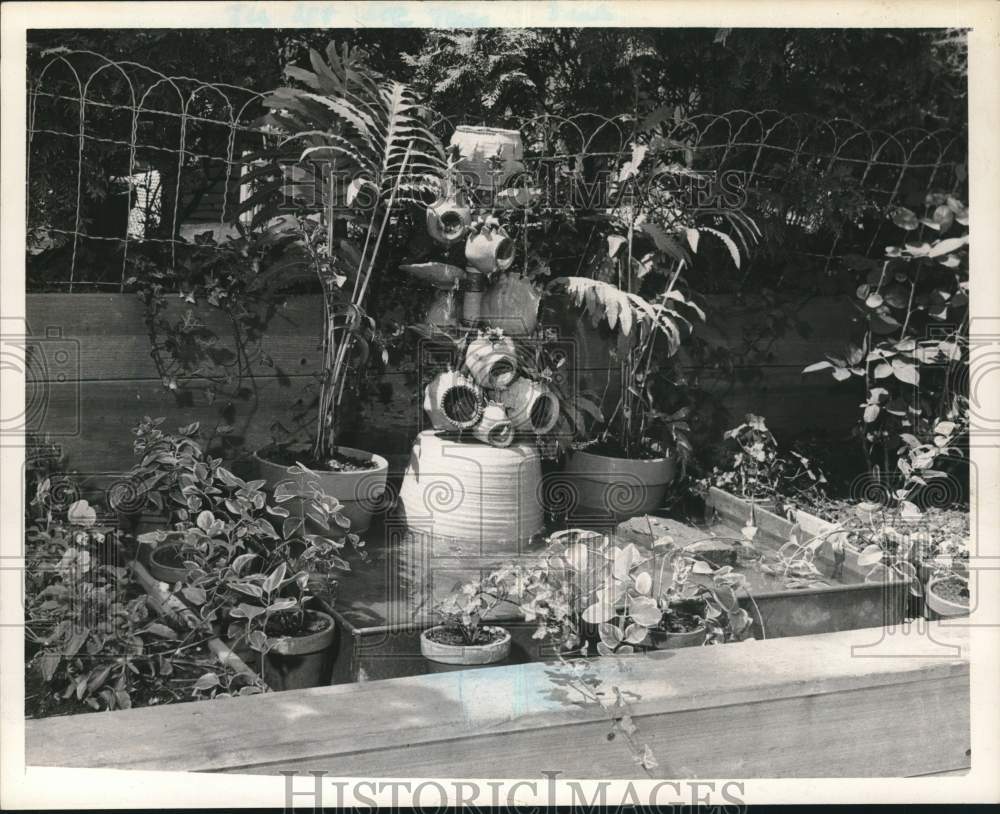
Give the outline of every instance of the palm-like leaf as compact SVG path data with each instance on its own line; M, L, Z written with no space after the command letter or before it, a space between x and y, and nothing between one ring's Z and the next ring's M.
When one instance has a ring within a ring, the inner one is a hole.
M420 104L412 90L401 83L385 79L365 66L359 53L344 47L340 54L332 43L327 49L326 60L314 50L310 54L313 71L291 66L285 74L306 87L283 87L269 93L264 102L271 112L264 120L269 130L278 140L278 145L269 155L271 177L277 174L277 160L295 160L294 189L320 189L324 209L349 206L347 190L351 181L362 177L371 183L381 202L387 201L395 189L397 201L420 201L428 191L436 190L447 166L442 142L426 127L427 108Z

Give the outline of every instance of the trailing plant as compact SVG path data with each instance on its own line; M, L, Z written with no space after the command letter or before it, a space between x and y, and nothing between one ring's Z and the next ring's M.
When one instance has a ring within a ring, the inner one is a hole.
M199 678L214 665L220 693L245 695L262 691L262 686L246 675L218 667L205 645L205 636L178 627L172 620L157 615L156 609L125 568L107 556L113 545L114 529L96 524L96 511L85 501L75 501L65 512L28 525L26 536L25 603L26 671L26 711L30 716L70 713L78 706L94 710L112 710L199 698Z
M441 142L427 127L428 112L407 86L380 76L365 64L365 52L329 44L325 57L311 50L312 72L290 64L285 74L305 87L283 87L270 92L262 102L270 111L263 122L278 144L257 158L262 165L249 176L256 190L242 208L252 213L251 228L261 227L282 246L283 256L263 272L281 279L309 273L319 282L323 296L322 368L312 450L314 461L320 465L334 457L341 405L351 368L359 369L367 360L375 323L364 308L387 228L400 203L423 203L439 186L446 165Z
M725 490L752 502L759 500L773 500L787 511L797 505L805 504L810 505L822 497L825 491L826 478L821 469L807 457L793 449L782 455L776 438L767 427L765 417L747 413L743 423L723 433L728 445L725 451L726 458L721 466L715 466L709 476L699 481L697 489L704 494L710 485Z

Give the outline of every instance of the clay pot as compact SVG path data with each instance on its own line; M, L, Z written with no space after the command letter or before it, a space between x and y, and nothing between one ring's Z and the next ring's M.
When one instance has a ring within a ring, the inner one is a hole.
M456 371L448 371L437 376L426 388L423 407L435 429L449 431L468 429L476 425L482 416L484 407L484 401L482 392L476 383Z
M477 440L495 447L504 448L512 444L515 434L513 425L502 404L490 403L485 408L479 422L473 429L473 435Z
M458 304L454 291L437 290L425 316L425 321L428 325L441 328L457 327L460 318Z
M650 642L655 649L661 650L704 645L707 637L707 629L703 625L694 630L681 633L668 632L657 629L650 629L648 634Z
M426 211L426 220L428 232L436 242L448 246L455 244L464 238L471 223L471 211L469 207L455 197L442 200L433 206L428 207Z
M504 271L510 268L514 261L515 255L515 249L514 244L504 229L491 225L485 225L478 229L470 232L466 244L465 252L466 260L469 265L485 274L491 274L497 271Z
M475 325L480 321L481 307L485 285L485 275L477 269L469 267L465 271L465 276L462 283L462 289L463 295L461 320L464 325Z
M475 381L481 386L493 389L501 390L509 386L518 376L518 366L515 343L508 337L503 336L501 332L484 332L480 331L477 338L470 343L466 353L465 364Z
M675 475L675 460L671 458L631 459L613 457L577 450L569 458L560 477L571 487L577 511L600 517L627 518L648 513L662 506L669 486Z
M180 555L182 544L178 542L167 542L156 547L150 552L148 569L151 575L159 581L172 585L187 579L187 567L178 567L167 563L177 560Z
M948 576L935 578L929 581L926 587L926 593L925 600L927 609L939 617L955 617L968 615L970 611L969 605L955 602L946 598L935 592L935 587L944 582L955 581L968 582L954 575Z
M500 392L500 399L507 409L507 413L516 431L523 433L545 434L551 431L559 420L559 401L550 388L543 383L519 377L507 388Z
M429 262L417 264L405 264L400 266L401 270L409 274L415 279L439 289L450 290L456 289L465 275L464 269L453 265L437 262Z
M368 469L345 472L322 470L313 470L318 477L320 489L326 494L338 499L342 505L341 513L350 520L350 532L361 533L368 531L375 510L383 503L389 462L381 456L351 447L337 446L335 452L346 457L374 462L375 466ZM296 481L303 492L308 493L308 482L316 479L304 474L298 475L288 474L288 466L271 462L266 458L267 450L263 450L253 455L258 475L272 487L283 481ZM294 499L283 504L295 515L301 511L301 501Z
M498 626L484 626L482 630L503 633L499 639L488 644L480 645L454 645L440 643L431 639L428 634L442 628L438 627L423 631L420 638L421 654L428 660L439 664L469 666L477 666L497 663L507 658L511 648L511 634L505 629Z
M322 630L300 636L269 637L270 650L262 655L244 644L236 648L238 655L251 667L258 671L271 690L278 691L310 688L329 684L335 655L333 647L336 632L335 621L329 614L316 610L308 610L308 615L326 620L327 626Z
M543 293L529 280L514 271L499 275L497 279L482 296L480 316L485 323L501 328L508 334L528 335L534 332L538 321L538 312Z
M450 146L458 146L459 160L455 165L455 169L470 175L480 189L504 189L509 186L510 178L525 170L523 142L519 131L487 127L458 126L451 137ZM494 170L491 159L500 158L500 170Z

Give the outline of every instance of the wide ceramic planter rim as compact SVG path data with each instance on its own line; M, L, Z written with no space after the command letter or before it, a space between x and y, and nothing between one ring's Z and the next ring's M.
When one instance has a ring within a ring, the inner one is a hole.
M374 462L376 466L366 469L347 472L311 467L312 471L324 476L347 478L353 476L362 477L388 470L388 461L380 455L364 450L343 445L335 445L334 450L346 456ZM287 465L277 463L267 458L266 454L275 447L269 446L253 452L253 458L274 467L287 469ZM298 476L289 474L290 479Z
M364 534L370 527L373 516L382 504L388 477L388 461L382 456L363 450L338 444L334 450L347 456L372 461L375 467L347 472L315 468L316 479L304 474L295 475L287 472L288 466L269 460L266 456L273 446L254 452L252 457L257 466L258 476L266 481L271 489L282 481L292 481L306 486L311 481L319 479L321 487L326 493L340 502L341 512L351 523L350 532Z
M942 616L963 616L969 614L970 606L954 602L943 597L934 591L934 587L939 583L953 580L963 582L968 586L968 581L957 575L952 574L933 578L927 583L925 601L928 608Z
M323 611L312 609L307 609L306 613L324 618L328 622L328 626L323 630L302 636L295 636L289 635L277 637L267 637L270 644L269 653L276 653L283 656L305 655L324 651L332 645L335 633L335 619L330 615Z
M502 631L503 635L500 639L483 645L451 645L434 641L427 635L446 626L438 625L421 632L420 638L421 654L430 661L442 664L472 666L497 663L509 655L511 644L511 634L507 629L497 625L483 625L481 629L489 631Z
M675 460L672 455L654 458L629 458L605 455L580 449L573 451L570 457L570 462L578 461L585 462L589 459L595 462L602 462L600 468L604 471L617 472L621 471L654 473L665 468L673 468ZM578 471L573 468L574 475Z

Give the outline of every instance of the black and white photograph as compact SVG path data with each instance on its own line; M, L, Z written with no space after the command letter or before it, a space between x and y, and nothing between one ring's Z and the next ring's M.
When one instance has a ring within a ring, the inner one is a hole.
M1000 802L997 704L1000 396L998 6L978 3L819 4L571 3L5 3L3 13L2 313L0 359L4 808L301 807L659 807L742 811L753 802Z

